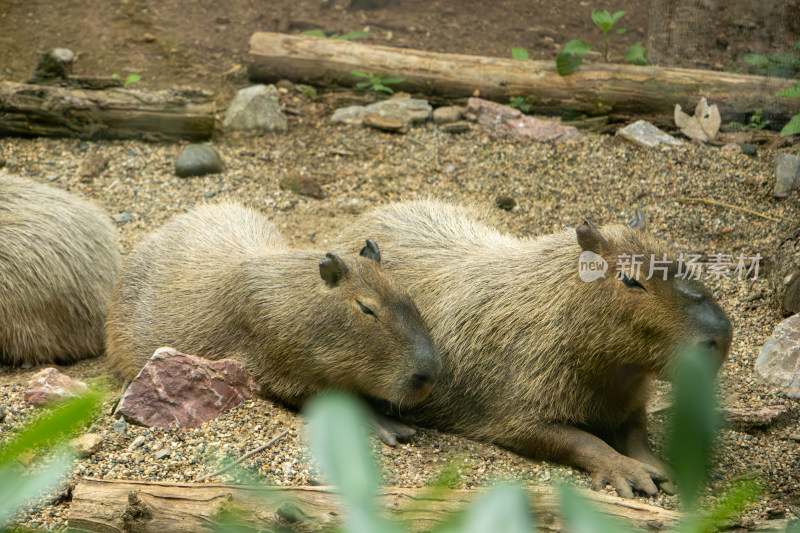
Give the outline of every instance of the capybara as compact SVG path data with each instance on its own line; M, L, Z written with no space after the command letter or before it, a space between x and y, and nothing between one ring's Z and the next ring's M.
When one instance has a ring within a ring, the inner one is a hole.
M104 346L103 327L110 297L120 260L116 231L109 217L99 207L75 194L29 179L20 178L0 171L0 364L27 366L57 363L67 363L102 354Z
M109 359L119 376L132 379L158 347L165 346L211 359L236 358L245 363L262 386L262 393L297 408L311 395L326 388L338 388L403 407L417 403L429 393L441 369L440 357L429 337L429 331L405 288L381 267L378 246L370 240L360 253L344 256L287 248L277 228L258 212L238 204L203 205L170 221L138 245L123 264L114 291L106 329Z
M720 366L728 354L733 330L726 315L700 283L676 276L677 262L670 262L665 277L659 270L647 280L651 256L662 261L666 246L645 232L642 214L630 225L593 226L587 223L554 234L520 239L486 225L480 212L429 199L393 204L372 209L341 235L339 246L346 250L353 232L381 241L386 257L385 268L404 281L430 328L444 365L439 382L426 400L403 414L404 420L497 443L526 455L577 466L590 472L595 489L612 484L621 496L632 497L632 488L651 494L657 491L656 483L671 491L662 463L651 453L647 437L645 405L652 377L667 378L683 345L700 345ZM592 281L582 281L578 262L583 252L593 252L608 263L607 274ZM643 254L640 274L616 275L625 254Z

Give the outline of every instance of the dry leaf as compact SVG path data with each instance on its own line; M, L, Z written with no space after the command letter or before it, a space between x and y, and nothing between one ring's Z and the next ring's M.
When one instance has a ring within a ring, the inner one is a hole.
M696 107L694 116L690 116L683 112L680 105L676 104L675 108L674 119L675 123L687 137L704 142L711 140L716 136L721 124L721 119L718 108L716 104L709 106L707 103L706 98L702 98Z

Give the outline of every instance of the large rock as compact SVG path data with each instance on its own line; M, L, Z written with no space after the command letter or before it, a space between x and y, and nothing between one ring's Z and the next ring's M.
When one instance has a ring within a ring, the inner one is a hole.
M475 97L468 98L467 112L474 115L478 123L490 125L498 124L507 119L514 119L522 117L523 113L518 109L491 101Z
M663 144L675 146L679 146L682 144L679 140L657 128L657 127L644 120L640 120L617 131L617 135L625 140L644 147L653 148Z
M766 340L755 364L756 371L766 381L784 389L789 398L800 398L800 315L794 315L779 323L776 327L771 337Z
M117 410L128 422L163 428L192 428L211 420L242 402L251 398L256 386L254 379L239 362L231 360L212 361L197 356L182 354L171 348L159 348L128 387Z
M201 144L189 144L182 149L175 161L175 172L177 176L184 178L194 176L200 176L213 173L219 173L223 171L223 164L218 152L214 147Z
M30 380L24 395L25 401L35 406L40 406L48 404L86 392L88 388L86 384L62 374L52 367L43 370L34 375Z
M775 159L775 168L776 182L773 194L774 198L785 198L789 196L792 190L796 188L800 179L800 156L789 154L778 154Z
M241 89L234 98L227 110L223 124L224 128L231 130L251 130L283 132L287 132L287 120L280 107L278 89L273 85L265 85L261 84Z
M412 98L397 97L377 102L366 106L366 115L375 114L385 118L394 119L402 122L408 125L418 124L426 121L432 116L432 106L425 100Z

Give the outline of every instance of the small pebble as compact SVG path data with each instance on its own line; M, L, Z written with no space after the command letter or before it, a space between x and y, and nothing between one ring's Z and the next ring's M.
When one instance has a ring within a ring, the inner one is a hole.
M128 428L128 424L124 418L120 417L112 426L112 430L118 434L125 434Z
M128 451L132 451L138 448L144 444L146 439L145 437L140 435L133 440L128 447Z

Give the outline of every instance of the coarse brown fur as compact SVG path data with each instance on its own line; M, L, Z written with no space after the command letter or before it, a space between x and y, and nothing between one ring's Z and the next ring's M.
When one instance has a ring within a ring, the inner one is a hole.
M665 282L660 272L646 281L651 253L661 260L665 246L647 233L621 224L595 228L588 225L534 238L517 238L500 232L481 221L484 216L476 210L431 200L396 203L369 211L339 239L345 249L356 231L382 243L387 257L385 267L403 279L430 327L444 364L440 380L430 396L418 406L402 414L405 420L498 443L529 455L580 466L593 472L597 484L613 483L625 495L631 495L627 485L649 492L655 490L649 479L662 480L661 474L626 463L614 451L658 467L647 445L644 406L652 377L669 375L676 351L684 344L715 342L717 363L726 357L730 342L730 323L708 293L696 282L675 278L675 262ZM609 264L605 277L586 283L579 278L578 261L582 251L590 248L604 257ZM644 254L639 287L628 286L615 276L619 254ZM583 250L577 237L584 232Z
M104 346L103 328L109 299L120 261L116 231L107 215L95 205L77 195L28 179L19 178L0 171L0 363L14 365L66 363L101 354Z
M107 326L108 356L117 373L128 380L135 376L158 347L167 346L211 359L236 358L244 362L260 382L266 395L297 407L313 393L328 388L339 388L406 406L419 402L429 391L440 369L440 360L429 337L429 332L407 292L374 260L351 253L342 258L342 276L334 283L324 282L320 263L333 260L323 252L287 249L276 227L256 211L234 204L204 205L174 219L143 241L124 262L114 293ZM428 382L414 385L421 374Z

